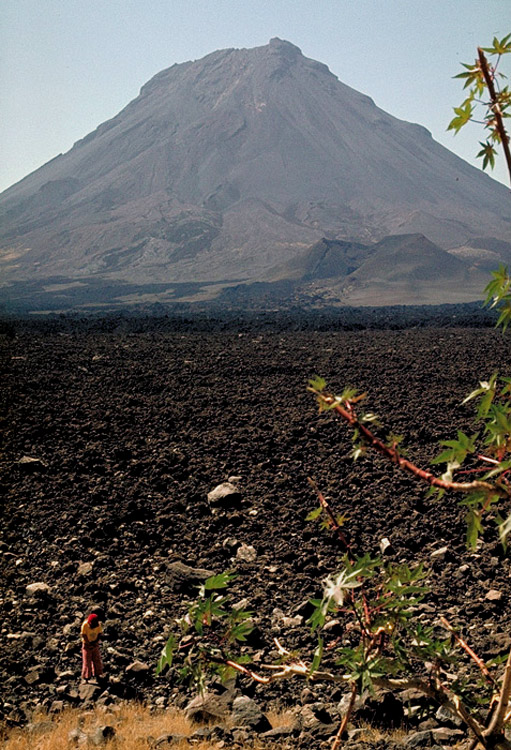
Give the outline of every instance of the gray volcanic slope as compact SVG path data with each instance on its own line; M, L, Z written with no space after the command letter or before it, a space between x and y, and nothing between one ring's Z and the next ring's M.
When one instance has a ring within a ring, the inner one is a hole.
M140 283L271 279L276 267L292 268L293 260L323 237L370 244L388 235L421 233L444 250L469 246L474 239L488 237L511 242L511 192L437 144L423 127L396 119L375 106L372 100L341 83L324 65L306 58L291 44L274 38L266 47L217 51L200 60L172 66L155 76L119 114L0 196L0 272L5 280L43 280L51 277L120 279Z

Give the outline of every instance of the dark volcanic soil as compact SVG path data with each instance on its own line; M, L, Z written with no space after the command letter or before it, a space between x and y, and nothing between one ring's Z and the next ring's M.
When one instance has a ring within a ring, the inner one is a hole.
M459 406L464 396L495 370L509 374L511 339L493 330L420 330L347 333L199 333L89 334L28 333L21 330L6 342L4 393L8 402L1 459L5 500L0 558L2 567L0 666L7 714L59 700L74 701L80 674L79 625L92 605L102 605L106 614L105 662L117 694L141 696L165 706L175 688L168 680L127 674L126 667L137 658L153 667L172 619L181 614L183 597L168 569L175 560L219 572L233 568L240 574L233 588L233 600L245 598L259 615L260 648L270 651L276 634L285 645L311 644L306 625L284 628L272 611L278 607L287 615L306 614L305 601L321 592L321 579L336 569L340 553L335 541L304 518L318 503L306 479L311 475L336 509L349 515L347 531L356 548L376 552L382 536L391 539L393 559L425 559L433 589L420 616L433 623L438 613L447 613L485 658L502 653L510 646L510 562L497 543L495 528L490 524L477 554L465 551L463 514L452 497L435 504L425 499L425 490L380 459L351 462L349 431L330 415L319 415L312 395L306 392L307 379L317 372L337 391L349 383L369 392L367 403L394 432L404 434L410 457L423 466L438 452L438 441L455 436L456 427L470 431L471 405ZM206 494L230 476L238 476L242 499L236 506L212 511ZM238 559L235 553L242 543L254 546L258 557L252 563ZM25 586L42 581L52 588L47 596L31 597ZM485 599L490 588L503 593L499 601ZM24 456L39 459L41 463L19 463ZM446 554L431 557L431 553L445 546Z

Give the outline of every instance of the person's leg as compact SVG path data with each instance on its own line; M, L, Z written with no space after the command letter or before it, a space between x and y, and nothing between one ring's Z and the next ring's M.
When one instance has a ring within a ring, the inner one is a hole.
M82 647L82 677L85 681L92 677L92 653L83 646Z
M99 644L94 647L91 653L92 657L93 670L95 678L103 676L103 665L101 657L100 649Z

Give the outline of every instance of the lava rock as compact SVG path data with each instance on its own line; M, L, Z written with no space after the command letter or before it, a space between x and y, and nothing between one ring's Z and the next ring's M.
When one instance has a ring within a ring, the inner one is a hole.
M215 574L213 570L192 567L180 561L176 561L169 564L167 568L167 577L168 583L174 590L191 594L196 592L196 587Z
M51 587L47 584L43 582L34 582L26 586L26 593L30 596L46 596L51 593Z
M247 696L238 696L233 702L231 716L231 721L235 727L246 727L258 733L263 733L271 730L271 724L258 705L255 701Z
M215 722L224 720L227 714L227 708L225 700L222 700L222 696L210 693L205 693L194 698L185 706L184 711L186 717L193 722L198 723L202 723Z
M228 507L237 505L241 501L242 496L237 486L230 482L224 482L216 487L208 493L207 498L209 505L216 506Z

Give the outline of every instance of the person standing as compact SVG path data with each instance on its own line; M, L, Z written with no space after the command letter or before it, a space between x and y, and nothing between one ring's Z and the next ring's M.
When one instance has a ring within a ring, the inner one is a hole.
M103 665L100 650L100 640L103 629L98 616L96 613L91 613L83 623L81 627L82 649L82 678L87 682L92 676L99 678L103 676Z

